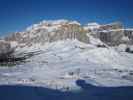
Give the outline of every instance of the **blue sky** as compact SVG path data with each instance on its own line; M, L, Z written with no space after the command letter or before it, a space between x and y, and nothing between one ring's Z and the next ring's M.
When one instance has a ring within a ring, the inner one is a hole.
M42 20L61 19L65 19L76 20L82 23L82 24L86 24L89 22L97 22L102 24L107 23L113 22L115 21L119 21L123 22L126 27L133 27L133 0L0 0L0 35L3 35L7 34L11 32L20 31L24 30L27 26L40 22Z

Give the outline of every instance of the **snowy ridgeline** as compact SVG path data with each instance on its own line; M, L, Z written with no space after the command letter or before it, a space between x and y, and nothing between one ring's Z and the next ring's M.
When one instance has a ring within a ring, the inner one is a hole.
M90 43L90 41L89 37L92 36L99 39L106 44L110 46L117 46L121 44L126 44L130 45L133 44L133 29L125 29L121 23L117 23L119 22L103 25L102 25L95 23L90 23L87 25L82 25L78 22L77 21L61 20L55 20L51 21L43 21L38 24L35 24L29 27L24 31L15 33L10 36L5 37L5 40L12 41L16 41L19 43L25 43L25 44L30 46L36 43L39 43L44 44L47 42L52 42L60 40L72 39L76 39L82 42L86 43Z
M7 63L7 59L10 62L15 62L21 60L20 62L11 65L15 67L10 67L5 64L4 67L0 67L0 84L18 84L29 85L42 86L55 89L67 90L80 89L75 82L78 79L82 79L91 84L101 86L126 86L133 85L133 61L132 63L133 58L131 49L132 45L133 36L132 29L123 29L123 27L120 23L116 23L104 25L100 25L96 23L92 23L85 26L79 25L81 24L75 21L61 20L56 21L44 21L38 24L36 24L28 28L26 31L22 32L15 33L10 36L6 37L5 40L0 40L0 57L2 60L4 56L4 63Z
M27 45L31 46L33 44L38 43L45 44L47 42L53 42L59 40L73 39L77 39L84 42L88 43L89 41L87 36L86 38L86 34L87 32L88 31L84 30L84 28L80 25L81 24L75 21L61 20L56 20L58 21L54 20L56 21L43 21L38 24L35 24L27 28L26 30L22 32L18 32L13 34L10 35L12 36L7 36L5 39L9 41L16 41L20 43L25 43Z

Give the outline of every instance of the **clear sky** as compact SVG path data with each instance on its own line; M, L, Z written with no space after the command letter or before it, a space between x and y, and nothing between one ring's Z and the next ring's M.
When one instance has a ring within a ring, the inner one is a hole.
M122 21L126 27L133 27L133 0L0 0L0 35L4 35L11 32L20 31L24 30L27 26L34 24L32 23L37 23L42 20L61 19L65 19L76 20L82 23L82 24L86 24L89 22L97 22L102 24L117 21Z

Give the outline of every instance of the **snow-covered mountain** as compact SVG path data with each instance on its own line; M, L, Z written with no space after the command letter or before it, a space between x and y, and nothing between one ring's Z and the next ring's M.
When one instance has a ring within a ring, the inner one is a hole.
M78 22L77 21L61 20L50 20L48 21L43 21L37 24L35 24L29 27L24 31L23 32L19 32L12 34L10 35L12 36L7 36L5 39L9 41L16 41L20 44L25 44L30 46L36 43L39 43L44 44L47 42L52 42L60 40L72 39L76 39L82 42L89 43L90 43L90 39L88 39L92 36L97 39L99 39L106 44L110 46L117 46L121 44L132 45L133 43L133 29L125 29L122 24L123 23L117 22L113 23L104 25L102 25L95 23L89 23L86 25L82 25Z
M39 43L43 44L47 42L51 42L59 40L70 39L74 39L76 38L82 41L87 42L88 42L88 38L84 35L87 35L84 33L87 33L83 31L86 31L81 27L80 23L76 22L76 21L60 20L56 20L54 21L43 21L38 24L35 24L29 27L23 32L14 33L14 34L9 37L6 37L7 40L11 40L15 41L14 40L19 42L20 43L25 43L29 45L36 44L34 43ZM80 34L81 33L83 34Z
M24 62L14 65L14 67L0 67L0 84L16 84L31 85L42 86L57 89L65 90L80 89L75 82L78 79L82 79L94 85L103 86L133 86L133 57L131 53L123 52L117 49L123 48L132 47L132 39L133 29L124 29L123 25L119 23L108 24L106 25L101 25L96 23L92 23L87 25L81 25L78 21L60 20L56 20L54 21L43 21L38 24L33 25L28 28L22 32L15 33L5 38L5 41L10 42L13 46L10 47L15 47L13 55L18 58L25 57Z

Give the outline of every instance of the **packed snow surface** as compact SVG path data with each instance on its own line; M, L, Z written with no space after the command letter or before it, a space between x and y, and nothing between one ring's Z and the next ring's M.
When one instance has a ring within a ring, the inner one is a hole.
M42 86L55 89L66 90L81 89L76 85L75 81L78 79L82 79L86 80L86 82L99 86L133 86L133 61L132 63L133 58L132 54L125 53L123 52L119 52L114 49L109 47L105 48L99 48L91 44L87 44L80 42L77 40L65 40L63 41L59 41L51 43L47 43L44 45L36 44L31 47L18 48L16 52L33 52L39 51L40 53L28 59L25 63L21 63L20 65L16 65L15 67L0 67L0 84L18 84L29 85Z

